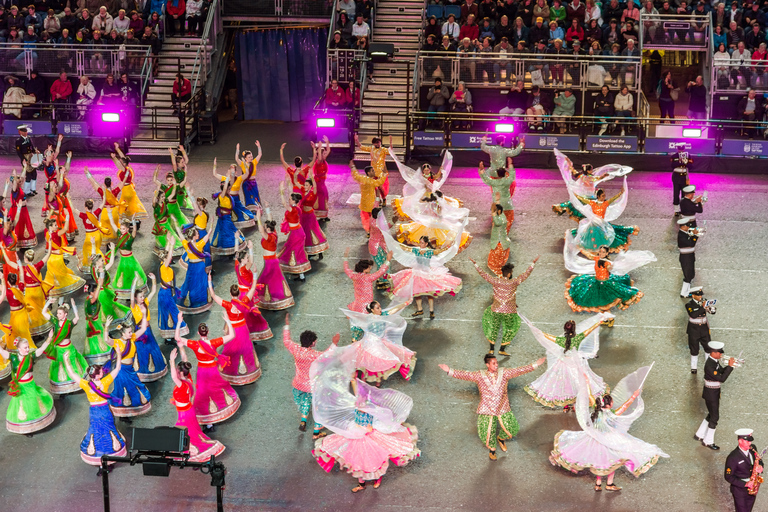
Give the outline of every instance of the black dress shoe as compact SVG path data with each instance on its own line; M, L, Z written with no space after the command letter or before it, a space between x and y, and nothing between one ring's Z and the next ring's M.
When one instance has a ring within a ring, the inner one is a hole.
M697 369L691 369L691 374L697 374Z
M720 450L720 447L716 445L714 443L709 445L703 445L706 447L712 450L716 450L714 451Z
M703 438L698 437L695 433L693 437L696 441L703 442Z

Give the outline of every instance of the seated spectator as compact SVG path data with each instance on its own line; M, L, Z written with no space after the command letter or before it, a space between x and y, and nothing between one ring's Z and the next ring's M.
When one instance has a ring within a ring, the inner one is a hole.
M151 13L151 14L147 24L147 27L151 28L153 33L158 39L158 45L160 45L165 33L164 21L160 18L160 14L156 12Z
M481 20L487 18L491 20L496 20L496 4L495 0L482 0L478 7L478 15Z
M574 59L570 60L568 65L566 67L568 73L571 77L572 87L581 87L581 66L579 62L585 53L581 46L580 40L574 39L572 43L572 47L570 53L568 54L578 56Z
M459 39L462 40L468 38L473 42L479 39L479 28L476 24L474 15L470 14L465 24L461 26L459 34Z
M37 70L33 69L30 73L30 78L26 82L24 88L27 94L35 97L35 104L48 103L48 88L44 79L39 75ZM27 110L32 113L32 117L36 118L40 116L41 112L40 106L33 108Z
M69 29L63 28L60 35L56 40L55 43L57 45L70 45L74 44L74 40L70 34Z
M694 30L693 25L687 29L682 28L674 30L674 33L680 41L681 43L685 44L687 38L692 42L694 41ZM685 16L689 16L691 13L690 9L687 4L687 2L683 0L679 4L675 10L675 14L680 17ZM673 38L673 32L669 31L669 36L672 41Z
M606 132L609 126L607 118L614 116L615 110L614 106L615 100L611 94L607 86L603 85L600 92L596 97L593 104L593 113L595 117L597 117L601 125L598 135L601 136ZM616 126L616 122L612 123L612 128Z
M566 4L566 19L570 24L575 18L579 25L583 25L585 21L586 9L584 4L579 0L572 0L571 2Z
M427 111L431 113L438 112L446 112L446 102L450 96L448 89L442 82L441 78L435 78L434 87L430 88L427 96L427 100L429 103ZM423 120L419 129L423 130L425 126L425 122ZM431 116L427 118L432 122L432 118Z
M144 30L144 20L140 16L140 15L137 11L133 10L131 13L131 19L129 25L129 29L133 31L134 34L143 34Z
M743 77L747 88L751 88L751 72L748 66L751 62L751 52L745 48L745 44L742 40L738 45L737 49L731 54L731 71L730 73L731 79L738 90L740 85L738 79L739 73Z
M729 25L729 29L727 35L728 45L731 50L734 51L738 48L739 43L744 42L744 32L742 28L737 26L736 22L732 21Z
M620 58L621 60L620 45L617 43L612 43L610 51L607 55L614 60L607 64L608 69L607 70L611 78L611 86L616 87L618 84L618 78L620 70Z
M554 44L555 40L560 40L562 44L562 42L565 36L565 33L562 27L558 26L557 22L553 21L549 21L549 32L547 44L551 48Z
M370 21L372 12L375 6L374 4L374 0L358 0L356 3L356 9L355 16L360 13L363 13L364 21L370 25Z
M367 57L370 57L370 50L367 37L361 37L357 39L355 48L356 50L364 52ZM369 83L376 84L375 80L373 76L374 66L373 68L373 63L369 58L366 64L367 74Z
M640 11L637 6L634 2L630 1L622 12L620 20L622 24L623 24L630 20L633 21L633 24L639 23L640 17Z
M113 20L112 16L108 13L106 7L102 6L99 10L98 14L94 18L90 28L94 33L98 30L103 34L107 34L112 31L113 25Z
M596 4L594 0L586 0L585 7L585 19L584 17L585 24L589 24L593 20L597 21L598 26L603 26L603 19L601 10L599 5Z
M616 43L620 45L624 42L616 19L610 19L608 26L604 28L601 42L605 45L609 45L611 46Z
M745 26L750 26L757 22L761 27L766 25L766 20L765 13L761 9L761 5L757 2L753 2L749 8L744 11L742 20L743 20Z
M626 22L625 26L622 30L622 36L623 42L622 47L626 48L628 45L628 41L631 40L634 42L633 47L638 43L639 37L637 32L634 28L634 23L630 20Z
M109 55L106 41L103 38L100 30L94 30L92 39L89 44L89 49L92 50L88 52L90 61L90 66L91 70L100 73L106 71L109 64Z
M113 19L113 27L121 37L124 37L127 31L130 27L131 20L126 14L125 8L118 11L118 17Z
M633 96L629 94L628 86L624 85L620 88L620 93L616 95L614 102L615 113L616 117L630 118L633 117L633 106L634 100ZM621 136L625 136L625 127L631 127L631 123L622 123Z
M564 72L565 68L564 64L560 61L558 56L570 53L563 47L562 40L558 39L555 39L552 47L547 50L547 54L554 56L553 58L558 59L550 67L553 81L555 86L564 86L565 84Z
M2 112L6 117L10 116L17 119L22 119L22 111L24 106L33 104L36 100L35 96L28 95L21 86L19 81L14 77L8 74L5 78L7 86L3 98Z
M39 40L39 38L36 33L34 25L29 25L26 32L22 38L24 48L32 50L31 53L33 67L36 66L37 58L38 56L36 51L34 51ZM15 59L17 63L20 67L24 67L25 52L21 52Z
M142 41L135 37L134 32L129 28L123 41L127 51L127 70L133 73L139 72L143 66L144 57L139 52L137 47L142 45Z
M550 21L554 21L557 22L558 26L564 27L567 15L565 6L563 6L561 0L553 0L552 6L550 8Z
M50 90L50 94L53 104L65 104L70 102L70 98L73 92L73 88L66 72L62 71L60 74L59 79L55 80L51 86Z
M344 108L346 101L346 94L344 90L339 87L338 80L333 79L330 86L326 90L324 98L324 106L328 109L339 109Z
M758 48L751 53L752 65L752 74L754 75L756 85L759 79L763 86L768 85L768 50L766 50L768 45L764 42L761 42Z
M166 7L166 21L165 25L166 33L169 37L173 37L178 33L184 34L185 24L186 5L185 0L168 0Z
M567 88L554 99L555 106L552 112L552 115L556 122L561 134L566 133L567 127L566 119L575 116L575 110L576 98L573 94L571 89Z
M28 27L30 25L34 27L34 31L38 33L42 31L44 23L44 20L42 14L37 12L34 5L29 5L27 11L27 15L24 19L24 26Z
M435 41L439 40L442 36L442 27L438 23L437 17L433 15L427 20L427 24L424 28L424 35L425 39L430 35L434 36Z
M77 98L76 102L78 111L78 119L81 120L85 119L89 107L94 103L96 96L96 91L88 76L84 76L80 77L80 82L77 91Z
M370 26L366 23L364 21L362 14L359 14L356 19L356 23L352 25L352 39L355 43L359 38L366 38L366 39L370 37Z
M567 45L572 45L574 40L585 41L585 34L583 29L580 24L579 20L576 18L571 19L571 24L566 32L565 41Z
M63 15L59 18L60 27L63 32L64 29L68 30L70 37L76 33L78 29L79 25L79 21L76 15L72 13L71 7L65 7Z
M153 14L161 15L165 7L166 9L167 0L151 0L149 11L150 17L151 18Z
M481 82L483 78L484 71L488 76L489 81L493 82L493 60L486 58L480 61L480 72L478 78ZM489 38L487 38L482 41L477 50L478 56L480 59L482 53L482 57L490 57L493 52L493 47Z
M494 47L494 51L502 60L494 62L493 69L493 81L497 83L501 81L501 66L504 65L505 75L505 79L507 82L511 81L512 71L512 63L511 61L512 47L509 43L506 37L504 37L499 44Z
M49 9L47 15L43 23L43 30L48 33L49 38L57 38L61 30L60 19L55 15L55 11L53 9Z
M540 41L548 42L549 36L549 30L548 26L544 25L543 18L539 17L536 21L534 25L529 31L529 37L528 41L532 44L536 44Z
M755 89L749 89L747 96L742 97L738 104L737 109L739 119L751 122L763 120L764 105L761 97L757 97ZM757 130L756 126L751 126L747 128L742 127L741 135L748 135L752 139Z
M598 24L597 20L593 19L588 22L587 27L584 32L585 38L585 43L587 47L592 47L593 42L597 42L600 46L600 50L602 51L602 39L603 33Z
M526 27L530 28L533 24L534 19L533 16L533 9L535 5L534 0L521 0L518 5L517 16L521 18Z
M351 81L346 92L345 100L347 108L356 108L360 107L360 90L356 86L355 82Z
M354 0L338 0L337 7L337 11L345 11L349 17L353 19L356 18L356 5Z
M622 15L623 9L618 0L610 0L610 3L607 5L603 4L603 14L602 18L605 20L620 20Z
M513 29L513 42L515 46L522 40L526 45L530 45L529 36L529 28L524 25L521 17L517 17L514 24Z
M454 91L449 100L453 111L459 113L468 113L472 112L472 96L470 91L466 90L464 81L460 81L456 90ZM454 122L454 127L458 129L469 129L471 122L469 119L460 119Z
M447 21L443 25L441 31L444 36L448 36L452 42L458 40L461 28L456 22L454 14L450 14Z
M762 31L758 23L754 23L751 28L751 29L744 37L744 41L747 49L752 51L758 48L760 44L765 41L765 32Z
M734 0L731 4L730 9L727 14L728 19L737 23L737 25L742 26L742 16L743 14L741 9L739 9L739 3ZM725 3L720 3L717 7L722 7Z
M441 54L446 54L452 57L456 54L457 48L452 44L448 35L444 35L440 46L438 50ZM439 64L440 70L443 76L447 81L452 79L451 65L452 61L451 59L440 59Z
M627 42L627 47L620 53L624 57L640 57L641 54L639 49L635 45L635 40L629 39ZM634 83L635 78L635 74L637 67L635 63L623 65L620 70L620 79L626 84L626 76L628 72L631 74Z
M457 51L459 59L459 79L465 81L469 79L473 82L475 81L476 65L475 58L476 48L468 36L462 39ZM467 76L467 72L469 72L469 77Z
M336 30L330 43L328 47L330 49L348 49L349 47L347 41L343 38L340 30Z
M108 47L116 47L113 49L117 49L124 41L123 37L118 33L117 29L113 28L111 32L106 36L105 40Z
M107 76L105 81L98 96L98 104L113 104L122 97L121 86L116 82L113 74L109 73Z
M506 16L510 22L515 19L517 11L517 7L516 0L504 0L503 2L501 1L497 4L496 13L497 20Z
M495 40L495 34L494 30L491 26L490 19L484 18L480 27L479 32L479 40L489 39L492 44Z
M550 77L550 65L545 61L548 50L544 42L540 41L532 53L535 57L528 62L532 63L528 67L531 74L531 80L533 85L543 86L549 83Z
M527 101L526 112L529 130L543 131L543 122L544 118L548 113L548 106L546 99L543 95L539 86L533 86Z
M713 65L717 71L717 85L718 89L727 89L730 85L729 73L730 57L725 44L721 42L717 48L718 49L713 58Z
M191 82L180 73L178 73L173 83L171 99L174 110L174 115L178 115L180 106L183 105L191 99L192 89Z
M0 38L7 39L11 29L16 27L17 31L20 27L24 27L24 16L20 13L18 8L16 5L12 5L9 12L6 16L3 24L0 28Z
M494 27L496 37L496 41L500 41L506 37L511 44L513 44L514 38L512 25L508 16L504 15L501 18L498 24Z
M81 28L77 30L77 31L74 38L73 37L74 44L78 45L83 44L87 44L88 42L86 35L85 35L87 31Z
M439 47L437 40L434 34L429 34L426 38L426 40L422 46L423 51L427 52L438 51Z
M135 106L138 104L139 96L139 92L137 87L129 78L127 73L123 72L120 77L119 87L121 94L120 98L124 105L129 106Z
M550 17L550 9L547 4L546 0L537 0L536 4L533 8L533 18L535 19L542 18L543 22L548 26L548 24Z
M159 52L160 46L160 42L158 38L153 31L151 27L148 25L144 27L144 32L140 39L141 45L149 47L152 56L156 56ZM152 59L153 67L153 75L156 74L157 64L157 59Z
M728 46L727 36L724 31L722 25L715 25L712 37L713 39L713 47L715 48L715 52L717 52L720 45L721 44Z
M705 120L707 117L707 109L706 105L708 96L706 88L703 82L703 77L700 75L696 77L695 81L689 81L686 87L686 91L689 95L689 105L687 115L688 119L698 119Z
M94 20L90 14L90 10L84 9L80 14L77 26L79 30L83 30L83 35L87 37L91 33Z
M469 18L469 16L478 17L479 11L478 4L473 1L475 0L466 0L464 4L461 5L461 24L465 23Z
M507 105L498 113L508 115L520 115L524 114L527 107L528 95L524 88L524 80L518 80L514 86L510 90L507 96Z

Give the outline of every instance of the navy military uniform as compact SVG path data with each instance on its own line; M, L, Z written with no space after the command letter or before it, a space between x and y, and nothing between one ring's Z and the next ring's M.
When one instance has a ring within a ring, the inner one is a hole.
M692 227L697 227L695 216L698 213L703 213L703 206L701 202L694 202L693 200L686 197L683 197L680 201L680 214L683 216L689 216L693 217Z
M680 229L677 234L677 244L679 252L679 260L683 274L683 286L681 292L681 297L688 297L691 283L695 276L695 247L698 240L698 236L691 233L691 232ZM689 229L693 228L693 224L695 224L695 220L691 219L686 222L686 219L681 219L677 222L682 226L687 225Z
M728 456L726 460L724 475L725 480L729 482L731 493L734 499L735 508L736 512L751 512L755 503L756 495L750 495L746 484L751 477L757 455L757 450L752 444L746 454L737 446ZM759 460L758 464L763 467L763 461Z
M37 152L32 141L31 137L29 137L27 131L25 130L23 131L19 131L19 137L16 141L15 146L16 152L22 164L22 166L25 161L29 162L29 158Z
M688 166L693 163L693 158L689 156L687 152L683 151L679 151L676 155L671 157L671 161L674 167L672 174L673 194L673 204L675 207L675 215L680 215L680 201L682 194L682 189L689 184Z
M702 396L705 402L708 413L706 417L695 436L696 440L701 440L704 445L713 450L719 450L718 446L714 444L714 437L719 417L720 388L723 382L725 382L733 370L731 366L721 366L718 360L712 358L710 353L704 367L704 386ZM719 352L722 354L723 343L712 341L710 345L711 352Z

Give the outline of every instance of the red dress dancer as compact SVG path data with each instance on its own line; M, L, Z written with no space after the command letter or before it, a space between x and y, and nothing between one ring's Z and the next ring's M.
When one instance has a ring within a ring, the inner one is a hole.
M179 313L177 320L175 338L179 346L191 348L198 360L197 381L195 388L196 399L194 405L198 423L205 425L210 425L224 421L233 416L240 407L241 402L236 392L228 382L223 379L219 371L219 366L225 366L229 364L228 358L217 353L217 348L235 339L235 335L231 322L226 318L228 328L226 336L208 340L208 326L204 322L198 326L199 340L189 340L180 336L180 327L183 323L183 314Z
M7 217L7 212L3 210L2 215L3 225L0 234L0 264L3 270L3 277L7 278L8 272L18 263L17 248L17 241L15 233L13 220Z
M261 210L257 210L258 225L262 236L261 240L263 263L263 267L257 279L257 283L264 286L257 289L260 309L279 310L292 307L295 303L291 290L283 273L276 255L278 237L275 232L276 226L275 221L270 220L263 222L261 218Z
M310 169L314 166L315 160L314 144L310 142L311 146L313 149L313 160L307 165L302 167L303 161L301 157L297 156L294 160L294 167L289 166L284 158L284 154L283 154L286 143L281 144L280 155L281 162L286 172L287 177L293 188L291 192L301 194L303 191L303 184L309 174Z
M237 298L238 304L242 304L241 309L245 309L245 319L247 328L252 342L273 338L273 334L268 324L261 314L258 306L259 300L257 293L261 288L262 290L266 287L255 282L254 276L249 264L249 257L252 262L252 242L248 241L249 249L248 255L241 260L239 259L235 261L235 269L238 282L238 295L232 295ZM250 292L253 287L253 293Z
M345 274L353 281L355 300L346 307L353 312L366 313L366 308L373 300L373 283L384 275L389 268L391 257L391 253L387 255L387 259L376 272L370 272L373 268L374 264L371 260L361 260L356 263L354 273L348 266L349 247L345 252L343 265Z
M303 185L303 197L299 204L301 209L301 225L305 232L305 250L308 255L318 255L318 259L322 259L322 253L328 249L329 245L326 237L319 224L313 208L317 198L316 192L317 188L312 178L307 178Z
M194 398L194 383L190 375L191 364L187 362L185 354L182 348L182 360L177 366L175 362L178 349L174 348L170 356L171 375L175 385L171 402L176 407L178 416L176 426L182 429L186 429L189 437L189 462L202 462L209 460L211 456L218 456L226 449L221 442L211 439L202 432L193 408Z
M26 171L19 176L13 175L11 178L11 205L8 214L9 219L18 219L15 224L15 231L18 249L34 248L38 242L26 203L26 196L20 184L24 182Z
M221 368L222 377L231 384L239 386L255 382L261 375L261 369L246 322L246 314L250 314L252 309L248 302L242 301L238 298L239 292L239 285L231 285L230 292L232 297L230 301L225 301L216 295L209 276L208 289L214 302L223 307L234 330L234 339L224 347L221 352L222 357L227 358L229 363ZM255 290L255 282L248 293L252 300ZM268 337L273 337L268 325L267 330Z
M284 233L288 234L288 238L283 245L278 254L278 260L283 271L292 274L299 274L299 280L304 281L304 273L310 270L311 266L305 248L305 243L306 235L300 221L301 215L298 205L301 199L301 195L296 193L291 194L290 203L285 199L284 192L284 183L281 181L280 188L281 196L285 210L285 215L283 224L281 228Z
M328 165L326 159L330 152L330 147L328 138L324 135L323 140L325 144L324 149L319 143L315 146L316 152L316 160L312 170L316 187L316 199L313 205L315 214L318 220L323 221L329 221L328 214L329 193L326 185L326 181L328 170Z
M63 189L60 191L58 185L54 182L48 182L48 192L46 195L46 199L48 206L48 217L56 219L56 224L59 230L65 229L66 238L69 243L73 242L78 232L74 214L72 210L69 202L65 197ZM68 181L66 187L67 191L69 187ZM65 212L69 213L68 219Z

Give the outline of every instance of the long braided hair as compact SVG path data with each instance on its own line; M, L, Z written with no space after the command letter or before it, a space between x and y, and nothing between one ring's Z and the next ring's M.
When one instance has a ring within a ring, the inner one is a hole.
M594 410L591 414L591 420L594 424L603 408L610 408L613 404L613 400L610 394L606 394L601 397L596 397L595 402Z
M564 351L567 352L571 349L572 338L576 335L575 330L576 323L572 320L570 320L565 323L564 327L564 331L565 343Z

